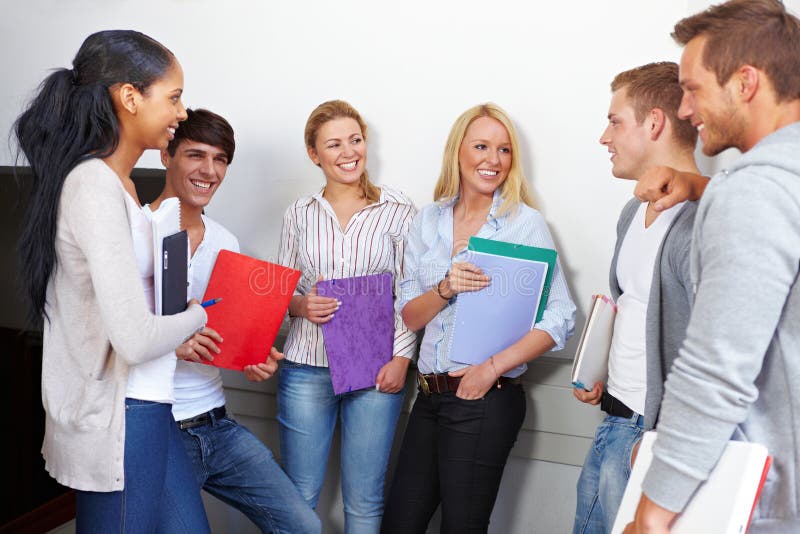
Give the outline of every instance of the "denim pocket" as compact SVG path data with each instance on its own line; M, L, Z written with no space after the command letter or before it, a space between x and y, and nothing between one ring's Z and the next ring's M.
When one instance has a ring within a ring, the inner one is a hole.
M607 437L613 426L610 422L604 420L598 427L595 436L593 443L594 450L599 454L602 453L605 448L607 441Z
M216 420L216 425L225 428L234 428L238 426L238 423L232 418L231 414L227 414L225 417Z
M304 367L305 364L300 363L285 359L281 361L280 368L283 369L298 369Z

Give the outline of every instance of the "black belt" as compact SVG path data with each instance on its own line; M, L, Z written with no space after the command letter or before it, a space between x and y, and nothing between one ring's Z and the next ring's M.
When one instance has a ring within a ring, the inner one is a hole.
M627 406L624 403L617 399L606 391L603 391L601 399L601 410L610 415L625 418L631 418L634 412Z
M224 405L223 406L215 408L207 412L198 415L194 417L182 420L177 422L179 429L184 430L200 426L211 424L213 422L226 416L226 409Z

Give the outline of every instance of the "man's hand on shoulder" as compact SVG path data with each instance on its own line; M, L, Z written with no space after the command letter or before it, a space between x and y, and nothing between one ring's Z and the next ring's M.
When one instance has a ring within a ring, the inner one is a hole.
M649 169L639 178L633 194L642 202L653 202L656 211L662 211L686 200L699 200L703 193L709 181L707 177L697 174L681 171L665 166L657 166Z

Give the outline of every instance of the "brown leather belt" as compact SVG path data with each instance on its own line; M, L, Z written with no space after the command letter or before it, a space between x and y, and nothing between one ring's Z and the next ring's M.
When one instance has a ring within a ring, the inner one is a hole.
M446 373L438 374L430 374L424 375L418 373L418 383L421 391L426 395L433 393L455 392L458 388L462 377L453 377ZM497 380L495 387L500 388L505 385L520 384L521 380L518 378L513 378L502 376Z

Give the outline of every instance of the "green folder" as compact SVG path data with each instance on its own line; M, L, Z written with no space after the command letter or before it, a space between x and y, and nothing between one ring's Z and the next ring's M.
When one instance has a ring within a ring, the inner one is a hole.
M472 236L469 240L468 250L490 254L520 259L544 262L548 264L542 295L536 315L536 323L541 320L548 301L551 283L558 253L554 250L486 239Z

